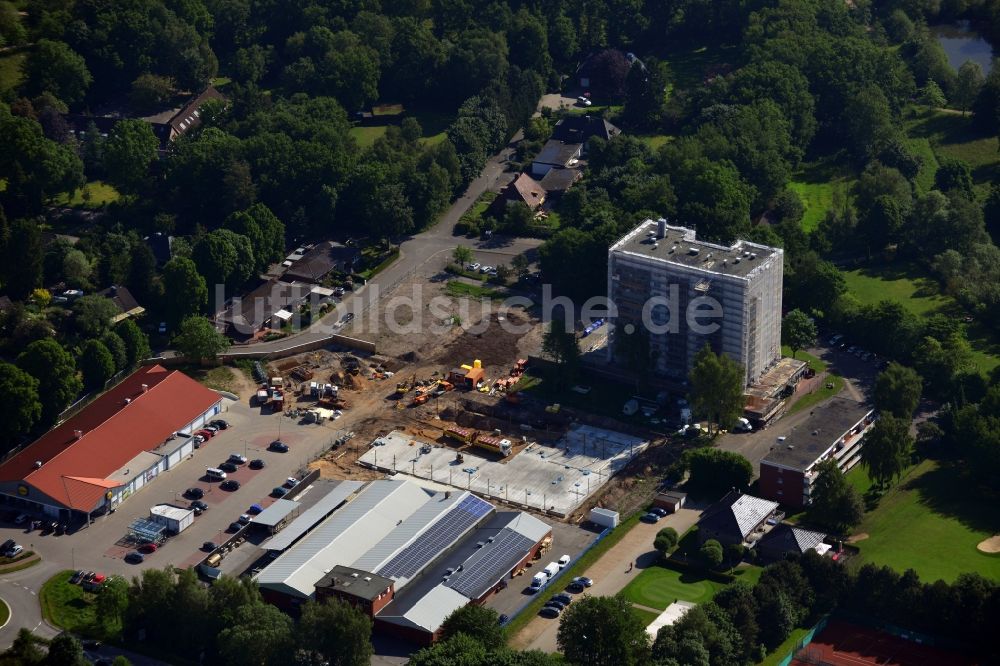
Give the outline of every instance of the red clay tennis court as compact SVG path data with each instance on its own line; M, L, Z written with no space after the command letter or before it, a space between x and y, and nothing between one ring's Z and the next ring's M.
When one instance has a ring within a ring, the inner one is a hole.
M815 636L812 642L797 653L789 666L975 666L980 662L965 655L925 645L886 633L837 620L831 620L823 630Z

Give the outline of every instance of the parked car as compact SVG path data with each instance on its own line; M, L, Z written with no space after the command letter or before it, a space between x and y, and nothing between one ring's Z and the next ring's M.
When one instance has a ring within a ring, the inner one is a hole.
M199 500L194 500L196 501L191 502L190 508L194 510L206 511L208 509L208 505L204 502Z
M484 265L480 267L479 272L482 274L487 274L495 268L489 265Z
M236 472L239 468L236 464L232 462L227 461L219 464L218 468L228 473L232 473Z
M467 265L467 270L471 272L474 272L479 270L481 266L481 264L477 263L472 263Z
M232 453L229 457L228 461L237 464L243 464L247 463L247 458L240 454L236 453Z
M202 544L201 549L206 552L210 552L216 550L217 546L213 541L207 541Z
M351 322L355 318L355 314L351 312L348 312L342 317L341 322L346 324L347 323Z
M184 496L189 498L198 500L204 498L204 491L200 488L189 488L184 492Z
M553 601L557 601L563 604L564 606L572 603L573 599L570 595L564 593L560 593L553 596L552 599Z
M28 514L22 513L17 515L13 522L18 525L24 524L29 518Z
M560 569L564 568L571 560L570 556L567 554L563 554L558 560L558 564Z
M550 618L558 618L561 613L561 609L557 608L553 606L545 606L540 610L539 615L543 617Z
M241 514L238 519L238 522L243 525L249 524L253 518L248 514Z
M268 446L269 450L283 453L288 452L289 448L288 446L279 440L275 440Z
M298 480L294 477L287 477L284 484L288 489L294 488L298 484Z
M64 535L67 531L67 526L61 523L56 526L55 533L58 537Z
M283 497L288 492L286 488L278 486L272 489L271 496L278 498Z
M215 434L212 430L204 429L199 430L194 433L194 436L201 437L205 440L211 439Z
M660 507L654 507L649 510L650 513L654 513L661 517L664 517L668 515L667 511Z
M250 461L248 465L250 469L257 470L261 469L265 467L265 462L261 459L255 459Z
M550 599L545 605L545 607L552 607L558 609L560 612L566 608L566 604L564 604L554 599Z
M126 555L124 559L126 563L135 564L139 564L144 562L144 555L140 552L136 551L132 551Z
M229 425L226 421L221 419L217 419L210 422L209 426L210 425L219 429L224 430L228 429Z
M256 515L262 513L264 509L260 504L254 503L247 508L247 513L251 515Z
M146 554L150 554L155 552L158 548L157 544L150 542L141 545L137 550L141 553Z
M86 574L86 572L82 570L77 570L71 577L69 581L72 584L79 584L83 579Z
M240 530L244 526L240 523L235 521L230 523L228 530L229 532L234 533Z
M509 622L510 618L507 614L500 614L498 618L498 624L502 626Z
M587 577L582 576L574 578L572 582L581 584L585 587L590 587L594 584L593 580Z
M577 104L583 107L588 107L592 105L592 101L584 96L579 96L577 99Z
M230 479L223 482L220 486L221 490L231 491L235 491L240 488L240 484L238 481Z
M212 433L214 435L218 433L219 429L219 428L216 427L211 425L207 425L202 428L205 430Z
M651 523L656 523L660 520L661 516L655 513L649 512L641 516L640 520L644 522Z

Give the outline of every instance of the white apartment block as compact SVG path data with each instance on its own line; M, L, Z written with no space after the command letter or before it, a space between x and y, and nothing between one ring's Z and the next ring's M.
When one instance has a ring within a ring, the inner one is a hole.
M649 332L650 359L654 375L679 382L686 378L697 352L708 342L716 353L723 352L745 367L747 385L752 384L781 357L783 250L746 241L736 241L731 247L697 240L695 230L669 225L662 219L646 220L609 248L608 293L613 305L608 347L609 362L621 361L616 345L626 326L642 327L644 307L653 324L670 330ZM689 316L696 305L701 312L709 312L714 301L721 309L721 316L714 318L703 315L692 322ZM656 296L666 300L667 305L647 306ZM711 334L698 328L718 324Z

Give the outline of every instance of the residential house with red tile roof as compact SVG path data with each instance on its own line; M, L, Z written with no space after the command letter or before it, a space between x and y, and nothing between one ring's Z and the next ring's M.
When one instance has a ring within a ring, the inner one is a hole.
M186 459L194 449L194 441L189 435L222 410L222 397L180 372L153 365L140 369L0 465L0 503L12 508L42 513L67 523L85 520L87 516L113 508L170 468Z

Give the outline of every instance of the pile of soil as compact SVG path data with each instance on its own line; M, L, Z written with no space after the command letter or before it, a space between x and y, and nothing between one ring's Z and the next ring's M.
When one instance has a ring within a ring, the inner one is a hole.
M494 368L510 366L518 355L518 342L522 335L513 333L501 327L496 314L491 314L488 327L483 330L481 325L473 328L478 332L465 331L446 347L440 361L445 367L455 367L465 364L471 364L474 359L480 359L486 368ZM507 314L508 323L518 326L525 324L528 320L524 315L512 311Z

